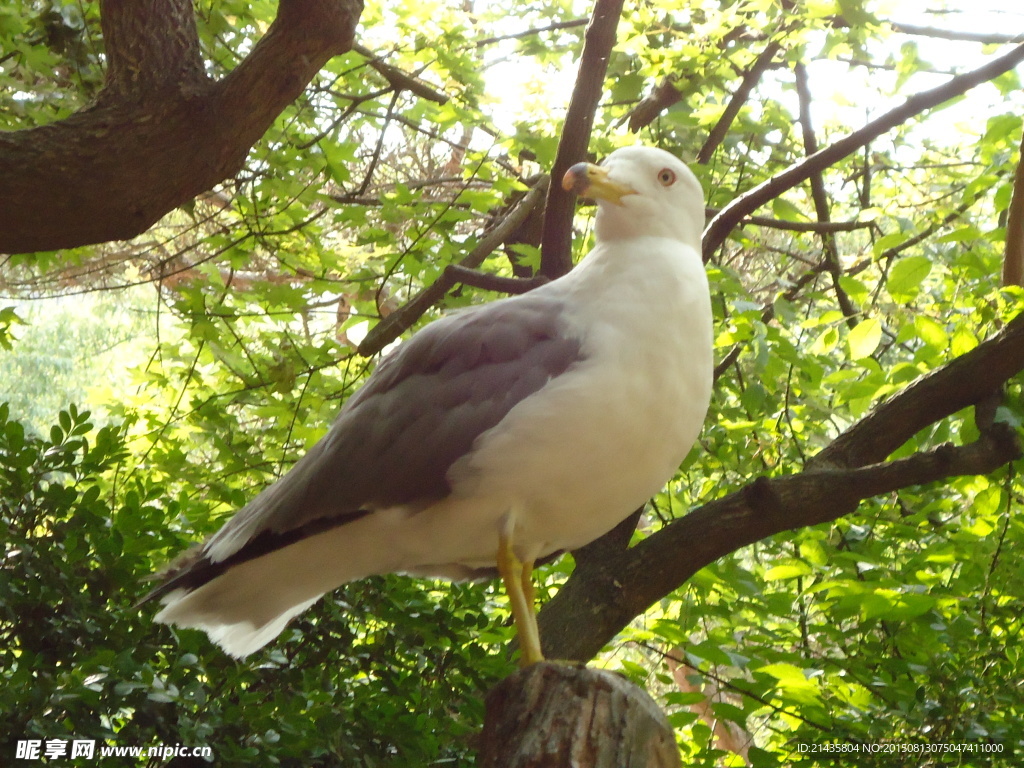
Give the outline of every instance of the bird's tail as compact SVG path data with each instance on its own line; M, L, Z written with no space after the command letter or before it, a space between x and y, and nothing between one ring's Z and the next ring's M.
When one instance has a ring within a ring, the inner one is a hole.
M324 594L349 581L397 570L402 563L394 561L399 554L381 544L391 538L379 528L381 520L370 517L299 540L287 546L223 568L212 565L217 574L200 585L173 587L164 594L156 594L165 605L156 616L156 621L181 627L201 629L230 655L240 658L252 653L274 639L294 617L309 607Z

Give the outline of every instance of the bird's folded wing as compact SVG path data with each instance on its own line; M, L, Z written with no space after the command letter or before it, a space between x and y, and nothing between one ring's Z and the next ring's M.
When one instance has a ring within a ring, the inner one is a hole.
M243 562L381 509L395 507L422 508L445 497L450 491L446 474L455 461L470 451L477 436L497 425L517 403L540 392L547 382L581 361L581 340L568 331L561 296L541 291L459 312L428 325L384 359L366 385L350 398L328 433L288 473L254 499L213 536L175 562L163 573L163 583L143 599L148 600L179 588L193 589L211 580L233 564Z

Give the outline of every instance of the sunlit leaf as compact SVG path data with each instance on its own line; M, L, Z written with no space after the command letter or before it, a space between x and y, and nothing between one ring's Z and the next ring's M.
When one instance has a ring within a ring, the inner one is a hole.
M878 318L870 317L864 319L849 331L847 340L850 357L855 360L866 358L873 354L881 341L882 333L882 327Z

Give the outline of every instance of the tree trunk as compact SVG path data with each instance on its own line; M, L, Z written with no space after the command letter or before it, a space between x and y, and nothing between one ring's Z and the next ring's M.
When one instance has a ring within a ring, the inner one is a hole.
M487 696L486 715L477 764L481 768L677 768L681 763L672 730L666 718L650 696L618 675L605 671L562 663L542 662L523 669L499 683Z
M32 129L0 134L0 252L17 253L55 249L130 238L143 232L168 212L237 173L250 149L287 105L294 101L327 60L351 48L363 0L280 0L276 19L262 40L233 72L217 82L208 78L203 71L191 0L138 1L104 0L100 9L108 64L105 86L96 103L65 120Z

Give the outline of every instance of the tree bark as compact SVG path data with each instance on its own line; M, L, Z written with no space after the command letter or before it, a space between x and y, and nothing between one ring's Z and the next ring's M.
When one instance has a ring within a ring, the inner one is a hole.
M526 668L500 682L489 694L486 701L486 716L477 763L480 768L666 768L676 768L681 762L671 726L651 697L618 675L606 671L543 661Z
M0 252L17 253L57 249L130 238L143 232L164 215L238 172L248 152L286 106L294 100L328 59L351 48L363 0L280 0L278 15L265 36L235 70L217 82L205 74L190 0L104 1L100 9L108 66L104 89L94 104L64 120L45 126L0 135Z

